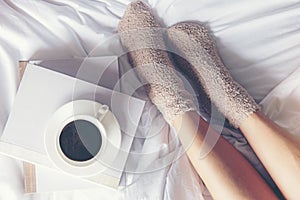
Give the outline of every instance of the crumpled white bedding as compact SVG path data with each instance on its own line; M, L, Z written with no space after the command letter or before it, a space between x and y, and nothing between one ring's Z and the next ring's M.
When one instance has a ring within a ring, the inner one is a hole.
M300 65L293 73L284 80L276 87L265 97L261 103L263 112L267 114L270 118L283 128L300 139L300 124L299 126L300 118L300 78L299 80L300 74Z
M224 62L236 80L245 87L254 98L259 102L277 85L300 65L300 0L281 0L271 1L249 0L245 1L233 0L163 0L148 0L160 22L166 27L181 21L199 21L207 23L210 27L216 39L219 51ZM78 0L51 0L37 1L15 0L0 1L0 124L0 132L2 132L10 110L16 92L18 80L17 73L17 61L24 59L55 59L79 56L120 55L120 44L116 35L118 22L129 2L128 0L96 0L92 1ZM133 146L133 151L143 153L147 156L131 156L129 162L137 169L141 171L154 168L158 170L136 175L128 173L123 177L122 184L129 186L116 193L103 190L83 190L31 195L23 195L23 182L21 162L0 155L0 199L34 199L38 200L51 199L67 200L73 199L200 199L208 193L201 188L199 180L188 161L187 157L183 156L171 165L161 168L165 158L172 157L178 144L167 145L172 141L176 141L174 134L165 124L155 109L149 109L144 113L139 133L147 139L136 140ZM163 127L159 134L149 137L157 132L156 127ZM146 129L150 122L154 129ZM277 101L286 101L286 99L277 99Z

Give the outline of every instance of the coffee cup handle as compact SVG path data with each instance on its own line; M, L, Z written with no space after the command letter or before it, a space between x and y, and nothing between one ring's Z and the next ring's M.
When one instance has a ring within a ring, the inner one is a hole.
M97 113L97 117L99 121L103 121L102 120L108 111L109 109L107 105L102 105L99 109Z

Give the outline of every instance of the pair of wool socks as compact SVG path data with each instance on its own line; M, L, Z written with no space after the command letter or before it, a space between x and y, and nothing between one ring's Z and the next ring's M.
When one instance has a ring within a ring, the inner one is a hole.
M119 24L119 33L122 44L129 52L130 60L133 66L137 69L139 77L147 83L147 88L149 97L162 113L166 120L171 124L175 117L188 111L197 110L192 97L184 87L182 80L176 73L169 57L164 43L162 30L152 14L150 8L141 1L137 1L130 4ZM178 67L183 71L188 71L190 75L194 77L193 79L199 82L210 100L218 109L230 122L234 126L238 128L242 122L250 115L260 108L253 99L242 86L235 82L222 62L217 52L215 44L206 27L200 24L184 22L185 23L179 23L167 29L167 37L168 41L178 54L186 60L188 64Z

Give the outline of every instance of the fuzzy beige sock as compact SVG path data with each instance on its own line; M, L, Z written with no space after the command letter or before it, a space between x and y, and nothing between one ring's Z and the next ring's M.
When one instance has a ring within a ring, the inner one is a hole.
M133 66L136 67L139 77L145 85L149 96L151 100L161 112L168 123L172 123L173 118L188 111L197 110L192 97L188 91L186 90L182 81L178 75L177 75L165 49L166 49L163 38L163 32L159 25L156 21L150 10L151 9L139 0L128 5L124 15L119 24L118 30L122 45L127 49L130 61Z
M191 71L201 84L208 96L220 111L230 122L234 126L238 128L243 120L256 111L260 109L254 100L241 85L234 81L230 74L222 62L217 52L216 47L212 38L209 34L208 30L204 25L188 22L182 22L174 25L167 30L167 35L171 48L190 63L190 65L185 65L190 68L185 70Z
M179 55L174 52L170 51L169 50L169 54L174 64L181 72L188 81L192 87L197 97L200 112L203 112L210 116L211 118L213 106L210 100L206 94L198 78L195 74L190 63L188 62Z

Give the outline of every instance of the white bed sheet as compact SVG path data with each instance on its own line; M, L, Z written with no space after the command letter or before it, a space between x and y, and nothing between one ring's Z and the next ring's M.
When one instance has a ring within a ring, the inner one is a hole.
M148 2L152 7L160 22L166 27L181 21L200 21L208 24L216 38L218 48L223 60L236 80L245 87L256 100L260 101L280 82L284 79L300 65L300 0L269 0L265 1L255 0L240 1L236 0L149 0ZM79 0L47 0L43 1L35 0L31 1L23 0L2 0L0 4L0 127L0 134L3 129L11 108L17 87L17 61L24 59L51 59L68 58L76 56L120 54L120 44L116 36L118 23L129 1L123 0L97 0L93 1ZM0 155L0 199L38 199L61 199L65 200L74 199L133 199L201 199L199 180L189 163L186 156L182 157L172 165L153 172L140 175L129 175L123 179L129 186L117 193L96 190L74 191L24 196L23 191L22 163ZM141 169L145 169L159 164L161 159L170 154L175 147L168 146L170 139L169 129L165 128L160 135L135 142L133 151L145 153L162 149L150 157L132 157L130 161ZM154 111L150 115L146 111L142 123L149 123L149 119L157 127L161 116ZM141 133L150 134L144 130L140 130Z

